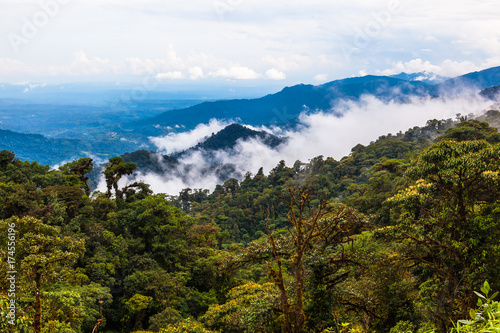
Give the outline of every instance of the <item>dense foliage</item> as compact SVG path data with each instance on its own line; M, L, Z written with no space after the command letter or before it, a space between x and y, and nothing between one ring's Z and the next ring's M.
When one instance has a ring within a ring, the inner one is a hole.
M68 163L55 170L43 165L21 161L10 151L0 151L1 235L0 324L2 332L46 332L57 333L106 332L446 332L452 331L471 332L498 324L498 305L489 294L490 290L499 290L500 264L500 143L498 131L479 121L463 118L459 121L434 120L403 133L384 136L366 146L358 145L340 161L319 156L307 162L296 161L292 167L282 161L267 175L261 170L255 175L248 173L243 180L228 179L211 193L202 189L185 189L176 197L152 193L147 183L133 183L122 187L119 179L136 171L136 165L119 157L110 158L103 171L108 191L91 193L88 175L93 169L92 159L84 158ZM15 321L9 324L11 274L15 271ZM489 117L496 119L499 113L490 111ZM476 306L478 296L480 309L468 311Z

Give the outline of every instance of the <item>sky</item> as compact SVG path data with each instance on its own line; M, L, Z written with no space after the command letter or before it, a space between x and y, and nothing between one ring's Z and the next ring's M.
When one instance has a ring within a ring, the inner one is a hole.
M44 83L97 82L149 82L182 85L286 86L299 83L318 84L341 78L370 74L381 75L426 71L449 77L500 65L500 6L494 1L432 0L351 0L347 1L315 0L188 0L0 0L0 83L33 82Z

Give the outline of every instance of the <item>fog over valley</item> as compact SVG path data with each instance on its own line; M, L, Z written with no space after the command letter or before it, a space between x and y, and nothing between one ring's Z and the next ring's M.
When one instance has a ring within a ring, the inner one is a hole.
M252 129L264 131L287 139L285 143L273 148L256 139L238 141L237 146L227 151L217 150L209 160L198 150L180 158L180 166L175 170L168 168L166 174L146 173L139 170L128 182L141 180L149 184L154 191L176 195L184 188L200 188L212 190L223 182L210 167L212 163L233 165L234 170L230 175L241 180L247 171L255 175L261 166L266 174L283 159L287 166L293 166L296 161L307 162L316 156L332 157L338 160L350 153L351 149L358 144L366 145L380 136L407 130L415 126L424 126L429 119L455 119L457 114L478 116L488 110L496 108L493 102L480 96L463 95L451 98L413 98L409 103L384 102L372 96L364 96L358 101L345 101L339 104L337 108L308 114L301 114L298 122L292 130L278 127L262 127L247 126ZM188 149L230 124L232 120L218 120L214 119L207 124L201 124L191 131L170 134L166 136L149 138L157 148L157 153L163 155L170 154ZM101 180L100 191L106 187ZM185 170L186 165L192 166Z

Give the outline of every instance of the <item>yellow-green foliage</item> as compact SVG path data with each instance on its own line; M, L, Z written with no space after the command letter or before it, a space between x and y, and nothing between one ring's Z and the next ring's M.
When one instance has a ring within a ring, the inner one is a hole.
M248 283L231 289L229 293L229 300L224 304L211 306L201 319L205 323L212 328L234 330L243 330L250 329L257 332L261 326L273 320L273 307L277 307L278 291L273 283L258 284L256 283Z
M70 324L66 323L62 323L56 320L57 321L50 321L44 325L42 329L42 333L77 333L71 328Z
M207 329L200 323L194 320L188 319L185 320L174 325L170 325L166 327L168 328L161 329L159 333L217 333L217 331L212 331Z

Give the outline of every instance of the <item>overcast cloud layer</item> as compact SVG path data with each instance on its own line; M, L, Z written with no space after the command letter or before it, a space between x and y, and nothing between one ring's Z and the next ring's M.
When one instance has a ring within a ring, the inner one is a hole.
M292 85L299 82L316 83L362 74L391 74L401 72L432 71L439 75L452 76L500 65L500 7L496 1L448 0L362 0L340 1L318 0L301 1L295 0L187 0L1 0L0 5L0 82L140 81L146 76L153 77L160 82L186 83L195 81L209 83L231 80L236 84Z

